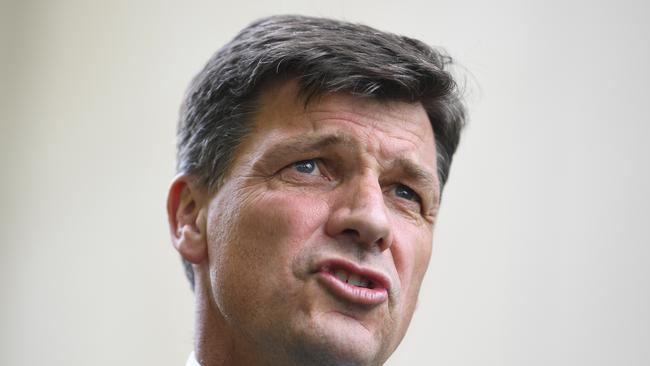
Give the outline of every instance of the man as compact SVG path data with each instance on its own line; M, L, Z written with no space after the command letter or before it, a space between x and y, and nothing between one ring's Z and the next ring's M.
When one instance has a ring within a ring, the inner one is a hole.
M173 244L183 258L196 298L196 335L194 356L188 364L215 365L382 365L405 335L431 253L433 229L443 188L464 122L464 109L447 68L451 59L418 41L353 24L324 19L281 15L254 22L217 53L191 83L182 108L178 131L178 174L171 184L167 207Z

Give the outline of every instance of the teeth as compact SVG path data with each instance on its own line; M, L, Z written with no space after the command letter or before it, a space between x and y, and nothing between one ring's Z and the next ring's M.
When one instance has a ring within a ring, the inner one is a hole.
M348 283L353 285L356 286L361 286L362 284L362 280L360 276L356 274L351 274L348 279Z
M348 283L355 286L360 287L368 288L369 286L369 281L366 279L356 274L351 274L348 279Z
M342 269L338 269L333 272L334 276L343 282L359 287L370 288L370 281L364 277L357 274L351 274L346 271Z
M348 280L348 273L345 271L341 269L337 269L334 274L337 278L344 282L347 282Z

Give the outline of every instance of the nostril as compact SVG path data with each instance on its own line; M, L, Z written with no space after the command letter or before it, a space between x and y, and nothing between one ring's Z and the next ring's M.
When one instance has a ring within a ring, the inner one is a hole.
M348 229L343 230L342 234L347 235L353 236L358 239L360 236L359 232L357 230L348 228Z
M380 249L382 251L386 250L389 246L388 242L386 238L382 237L383 238L379 238L376 242L377 245Z
M388 242L386 237L382 236L377 237L373 239L368 232L363 234L358 230L350 228L346 228L340 233L344 236L348 236L352 240L369 245L373 244L378 246L382 251L386 249L386 245Z

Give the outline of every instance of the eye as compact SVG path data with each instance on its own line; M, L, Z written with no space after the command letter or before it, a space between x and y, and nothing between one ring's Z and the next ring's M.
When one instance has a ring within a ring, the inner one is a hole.
M410 188L406 186L401 184L397 184L395 187L395 194L399 197L408 200L416 202L421 202L421 198L420 197L415 191Z
M329 182L332 178L328 171L327 166L323 160L318 158L313 159L301 160L287 165L279 171L279 178L287 182L295 184L319 184L323 182Z
M319 170L316 161L312 159L308 160L299 161L294 163L293 164L294 168L299 172L305 174L315 175L319 173Z

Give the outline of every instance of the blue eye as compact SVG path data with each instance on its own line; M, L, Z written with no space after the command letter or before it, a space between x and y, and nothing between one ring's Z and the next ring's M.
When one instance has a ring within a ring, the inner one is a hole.
M301 161L294 163L294 165L295 169L301 173L310 174L314 172L316 168L316 164L314 160L303 160L305 161Z
M404 185L400 184L398 184L395 188L395 194L399 197L409 200L417 202L420 202L421 200L418 194L410 188Z

